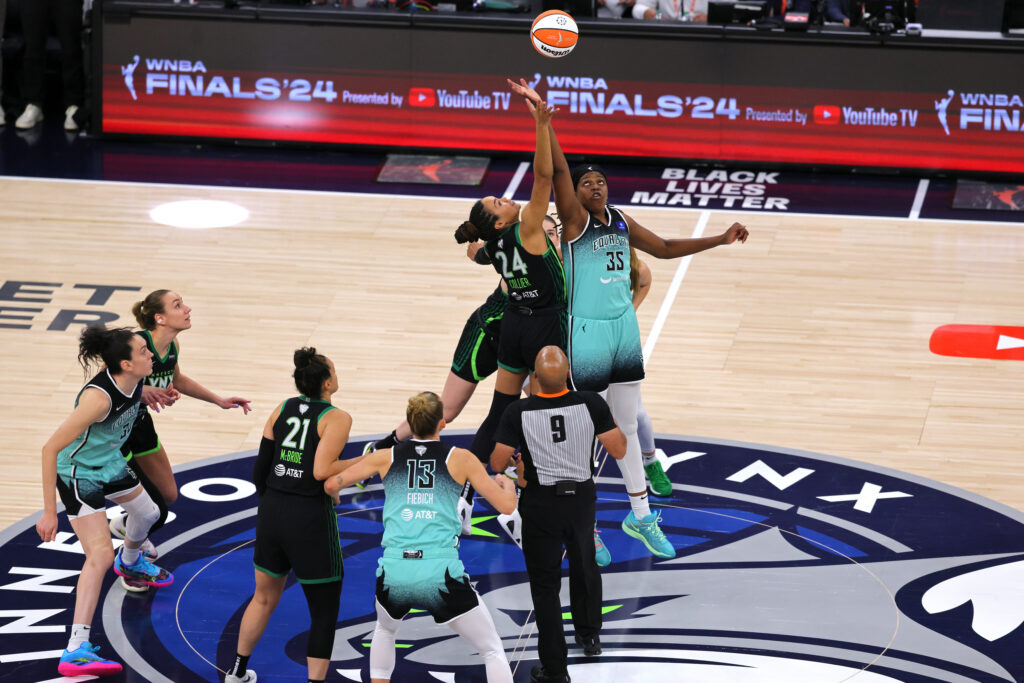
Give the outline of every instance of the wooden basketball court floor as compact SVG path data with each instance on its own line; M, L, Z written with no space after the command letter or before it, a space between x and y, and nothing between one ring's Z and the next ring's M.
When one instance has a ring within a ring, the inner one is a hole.
M390 431L401 418L407 396L424 389L440 390L463 322L495 286L496 274L470 262L451 236L471 202L453 199L6 178L0 181L1 322L21 327L0 327L0 469L0 529L40 510L39 449L71 407L85 377L75 358L79 325L64 322L114 313L131 326L130 305L151 289L174 288L192 308L193 328L181 335L181 370L220 394L250 398L256 410L247 416L186 398L155 418L173 465L255 448L268 413L283 398L293 394L291 354L298 346L313 345L335 361L342 386L334 401L353 415L353 437ZM682 262L646 259L654 275L652 291L638 313L648 361L643 393L656 432L799 449L861 461L951 484L1019 509L1024 508L1024 414L1021 397L1024 363L944 357L929 353L928 336L941 324L1017 324L1024 281L1024 238L1019 225L864 218L627 208L638 221L666 238L718 233L735 220L750 228L748 243L718 248ZM230 228L191 230L157 225L148 214L156 205L189 198L230 201L250 211L247 220ZM486 412L493 384L488 379L452 427L475 429Z
M40 509L39 454L41 446L70 409L84 376L75 359L79 325L48 331L62 311L109 311L122 316L114 324L132 325L130 307L142 294L157 288L175 289L193 309L193 328L180 336L183 371L215 391L252 398L255 412L247 416L186 398L156 420L173 465L256 447L267 412L294 389L290 378L292 350L311 343L335 361L342 385L335 401L354 415L353 436L388 431L400 420L407 396L424 389L441 389L463 321L495 285L496 274L469 261L451 235L470 207L465 200L5 178L0 183L0 261L4 281L47 283L40 294L15 293L0 304L34 310L1 312L30 318L13 321L30 329L0 328L0 442L0 527ZM736 219L750 227L749 241L699 254L688 264L647 258L655 281L638 317L650 360L643 395L657 432L728 439L810 450L872 463L950 483L1020 509L1024 507L1024 363L942 357L929 353L928 336L940 324L1019 324L1024 280L1024 234L1018 225L630 208L629 214L664 237L689 237L704 216L704 234L718 233ZM148 212L158 204L184 199L219 199L248 208L249 218L235 227L194 231L154 224ZM486 413L493 381L487 380L452 427L474 428ZM86 305L96 291L80 284L141 288L137 291L115 290L103 305Z

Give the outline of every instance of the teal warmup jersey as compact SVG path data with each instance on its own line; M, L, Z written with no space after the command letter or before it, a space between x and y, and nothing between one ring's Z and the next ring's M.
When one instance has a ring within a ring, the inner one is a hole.
M581 235L574 240L563 244L563 253L566 281L569 298L568 309L570 316L595 320L612 320L620 318L627 310L632 308L632 296L630 290L630 272L629 233L625 217L615 208L605 207L607 225L591 216Z
M120 450L122 445L128 437L139 410L142 382L138 384L130 395L121 391L106 368L90 380L77 396L75 402L76 408L83 392L90 387L103 391L110 400L109 410L103 419L91 425L69 445L57 453L58 473L69 477L73 466L77 478L104 480L112 479L124 469L124 462Z
M400 550L424 550L456 547L461 528L457 512L457 502L464 486L453 480L447 469L447 460L455 448L439 441L421 441L413 439L400 443L392 449L392 463L383 481L386 498L383 511L384 530L382 544L385 548Z
M161 388L167 388L172 382L178 360L179 350L177 343L172 341L165 355L161 357L154 343L151 333L147 330L135 332L145 340L147 347L153 355L153 371L144 381L146 385Z

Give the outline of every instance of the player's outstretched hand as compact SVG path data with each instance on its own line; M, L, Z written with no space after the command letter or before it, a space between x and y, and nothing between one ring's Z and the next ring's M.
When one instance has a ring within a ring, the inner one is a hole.
M529 107L541 101L539 94L531 87L527 83L525 79L519 78L519 84L510 79L506 79L509 86L512 91L526 99Z
M531 111L539 126L544 126L550 123L552 117L558 110L556 107L550 106L544 101L540 101Z
M221 400L217 405L224 409L229 409L237 407L241 407L243 410L243 414L246 414L252 410L250 406L250 400L239 397L231 397Z
M749 235L747 228L743 225L735 221L721 236L721 244L726 245L731 244L736 241L745 242Z

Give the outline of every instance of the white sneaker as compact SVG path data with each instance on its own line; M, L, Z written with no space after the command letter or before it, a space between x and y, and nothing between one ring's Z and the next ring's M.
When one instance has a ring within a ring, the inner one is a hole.
M112 536L119 539L124 539L126 535L126 522L127 514L121 514L111 519L108 526Z
M225 675L224 683L256 683L257 679L257 673L251 669L248 669L243 677L240 677L230 674Z
M126 535L126 524L127 514L121 514L111 519L108 526L113 537L120 539L124 539ZM159 556L157 549L150 539L147 538L140 547L140 551L151 561L156 560Z
M43 119L43 113L40 107L34 104L28 104L23 113L17 119L15 123L16 128L24 130L32 128L39 124Z
M69 131L78 131L79 127L74 118L75 115L80 108L76 105L71 105L66 110L65 115L64 130Z
M511 538L518 547L522 550L522 520L517 508L511 515L500 514L497 518L500 526Z
M460 495L457 505L457 513L461 523L462 535L472 536L472 516L473 504Z

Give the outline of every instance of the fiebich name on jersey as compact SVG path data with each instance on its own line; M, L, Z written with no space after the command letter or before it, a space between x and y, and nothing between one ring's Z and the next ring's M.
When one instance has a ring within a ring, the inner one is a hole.
M429 505L434 503L434 494L431 492L407 492L407 504L412 504L414 505L418 504Z

